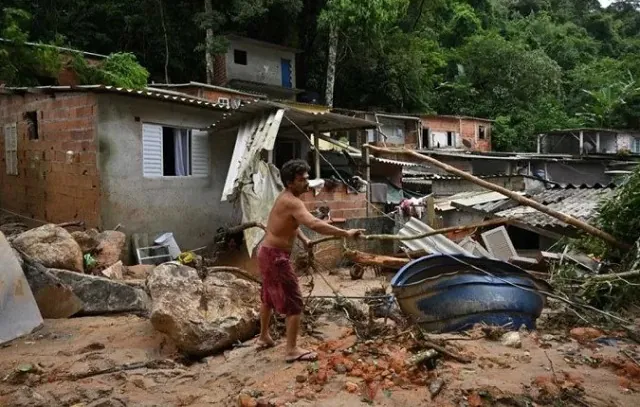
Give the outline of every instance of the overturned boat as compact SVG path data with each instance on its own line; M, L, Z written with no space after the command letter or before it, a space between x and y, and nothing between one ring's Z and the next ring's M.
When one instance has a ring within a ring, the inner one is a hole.
M498 260L463 255L437 254L420 258L409 263L397 272L391 282L393 292L402 311L413 321L429 332L444 332L459 331L471 328L474 324L481 323L516 330L523 325L529 329L535 329L537 319L541 314L546 302L545 292L551 292L552 288L545 281L535 278L522 269L512 264Z

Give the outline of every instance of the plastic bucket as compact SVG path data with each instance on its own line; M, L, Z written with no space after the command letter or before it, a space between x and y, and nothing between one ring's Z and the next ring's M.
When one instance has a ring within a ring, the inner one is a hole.
M164 245L168 246L169 252L172 259L176 259L180 255L181 251L174 238L173 233L168 232L162 234L155 239L154 243L158 245Z

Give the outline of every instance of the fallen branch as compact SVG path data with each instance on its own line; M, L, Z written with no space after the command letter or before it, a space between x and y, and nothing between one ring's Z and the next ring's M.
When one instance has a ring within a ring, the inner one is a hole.
M407 149L395 149L383 148L370 145L365 145L365 147L374 152L408 155L429 163L448 172L456 175L466 180L490 190L498 192L521 204L535 209L552 217L586 232L603 240L621 249L627 250L632 247L625 243L619 241L611 235L603 231L573 217L554 210L534 200L522 196L501 186L494 184L479 178L469 173L444 163L429 156Z
M377 266L392 269L399 269L406 265L411 260L389 256L373 254L354 250L349 250L349 249L344 252L344 257L356 263L373 266Z
M122 371L134 370L143 368L154 369L172 369L175 367L175 363L164 360L150 360L152 361L140 362L134 362L125 364L118 366L86 372L67 375L64 379L69 380L78 380L96 376L105 374L109 374Z
M640 270L632 270L628 271L619 273L603 274L592 275L587 277L587 280L596 281L606 281L613 280L621 278L625 278L634 277L640 276Z
M438 352L433 349L427 349L429 350L419 352L407 359L405 362L408 365L418 365L428 360L434 359L438 356Z
M266 227L262 224L258 222L248 222L243 224L225 229L223 233L230 234L235 234L243 231L250 228L257 227L263 229L261 230L266 230Z
M426 347L430 348L451 358L461 363L467 364L472 362L471 358L454 353L450 351L439 345L438 345L427 339L423 339L422 341Z
M362 235L357 239L370 240L384 240L403 241L421 239L427 237L453 232L455 233L467 230L491 226L513 223L513 220L509 218L495 218L490 220L476 224L464 225L448 227L430 231L420 234L408 236L384 234ZM329 241L343 239L342 237L328 236L314 240L309 243L309 246L312 247L321 243Z
M235 267L227 266L215 266L206 268L206 273L228 272L233 274L239 277L255 282L262 285L261 279L252 275L248 272L239 268Z
M63 228L75 226L76 227L83 227L85 226L85 222L83 221L72 221L68 222L65 222L55 225Z

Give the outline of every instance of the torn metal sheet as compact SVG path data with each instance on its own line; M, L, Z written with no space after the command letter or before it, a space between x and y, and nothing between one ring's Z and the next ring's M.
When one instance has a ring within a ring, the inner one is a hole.
M43 320L29 284L15 255L13 250L2 232L0 232L0 260L3 270L0 274L0 344L4 343L29 333L42 324Z
M411 250L415 251L420 250L424 250L432 254L442 253L445 254L463 254L467 256L474 256L472 253L458 245L449 239L442 235L435 235L419 239L401 240L402 244ZM433 231L435 230L412 216L409 221L405 223L404 227L397 233L402 236L412 236Z
M221 201L226 201L234 192L238 186L238 181L245 176L247 171L251 173L254 166L259 155L263 149L269 151L273 150L276 137L278 133L284 114L284 109L279 109L258 117L252 121L246 122L238 129L236 141L225 183L223 190Z

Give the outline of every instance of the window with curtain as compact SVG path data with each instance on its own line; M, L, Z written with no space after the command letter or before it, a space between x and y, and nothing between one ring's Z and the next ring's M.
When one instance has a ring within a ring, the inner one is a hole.
M145 123L142 130L143 176L148 177L170 177L205 176L209 175L209 137L208 132L184 128L178 128Z

